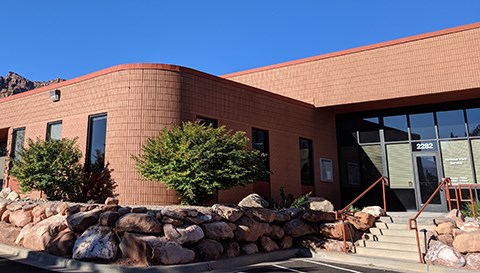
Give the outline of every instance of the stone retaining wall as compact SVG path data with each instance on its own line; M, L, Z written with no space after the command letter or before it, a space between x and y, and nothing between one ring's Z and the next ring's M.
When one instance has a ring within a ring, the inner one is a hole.
M342 222L336 221L334 212L308 211L293 208L277 211L259 206L255 207L227 206L217 204L211 207L167 207L156 209L141 207L132 208L118 205L118 201L110 199L103 205L69 204L62 202L0 201L0 233L17 237L2 243L13 243L37 251L45 251L55 255L69 257L80 260L98 260L123 264L141 266L156 264L179 264L218 259L303 246L315 251L341 251L343 247ZM355 240L361 237L363 231L371 227L375 219L371 214L360 212L349 217L347 225L347 236L352 236Z

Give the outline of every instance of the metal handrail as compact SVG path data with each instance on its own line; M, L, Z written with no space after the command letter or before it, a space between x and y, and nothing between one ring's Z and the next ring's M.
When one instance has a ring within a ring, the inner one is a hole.
M448 205L450 210L451 210L450 188L451 183L451 179L448 177L443 179L436 189L431 195L429 198L423 205L413 218L409 219L409 229L411 230L415 230L417 246L418 253L419 255L419 259L420 263L424 263L423 255L422 254L420 244L418 227L417 223L417 219L421 213L425 210L426 206L430 204L430 203L436 195L442 188L443 187L445 187L445 192Z
M473 188L477 188L477 191L480 186L479 184L453 184L452 187L455 192L457 208L459 210L461 210L461 204L463 201L462 191L462 187L468 187L470 197L469 201L471 206L473 217L476 221L477 218L474 201L473 192Z
M343 250L346 254L347 253L346 232L346 223L345 225L346 217L346 213L350 207L354 204L372 189L378 184L382 181L383 208L386 214L387 210L386 199L386 193L385 186L389 185L388 178L384 176L382 176L377 180L370 186L366 189L357 197L341 210L338 210L335 212L336 220L340 220L342 221L343 243ZM350 233L350 239L353 240L351 232Z

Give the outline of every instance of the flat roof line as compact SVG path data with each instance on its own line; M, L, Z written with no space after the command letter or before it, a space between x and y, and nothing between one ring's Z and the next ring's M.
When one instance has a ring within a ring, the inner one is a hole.
M319 55L280 63L247 70L221 75L222 78L230 78L243 75L289 66L299 64L347 55L391 46L407 43L430 38L456 33L473 29L480 28L480 22L470 24L436 31L426 33L393 40L360 47L329 53Z

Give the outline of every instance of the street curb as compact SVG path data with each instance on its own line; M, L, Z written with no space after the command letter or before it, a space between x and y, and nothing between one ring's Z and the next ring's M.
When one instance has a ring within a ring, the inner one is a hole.
M175 272L182 273L217 271L225 270L254 264L268 262L279 261L297 257L307 257L308 253L302 249L297 248L293 249L282 250L266 253L260 253L229 258L206 262L201 262L189 264L142 267L130 267L105 264L99 264L88 262L84 262L62 257L55 256L44 252L38 252L18 247L2 244L0 244L0 254L5 254L14 257L14 261L20 263L52 271L64 272L69 270L102 273L133 273L137 272L146 273L152 273Z
M365 256L356 254L349 254L334 252L322 252L312 254L313 259L333 262L345 264L354 264L359 266L368 267L374 266L379 268L402 271L425 273L478 273L478 271L469 269L448 267L428 264L419 264L421 263L397 259L391 259L376 257Z

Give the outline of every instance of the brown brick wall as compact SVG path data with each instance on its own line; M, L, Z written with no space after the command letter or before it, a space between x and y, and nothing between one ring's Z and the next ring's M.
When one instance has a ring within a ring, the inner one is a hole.
M480 87L480 78L477 73L480 69L480 23L472 25L425 35L403 39L379 45L375 45L362 48L320 56L298 61L226 75L226 78L290 97L313 104L317 107L321 107L411 97L430 94L432 95Z
M88 119L91 114L107 113L106 159L114 170L112 174L118 185L117 191L123 204L169 204L178 202L174 192L165 188L161 183L151 182L141 178L137 173L131 156L139 153L147 138L157 135L160 130L172 124L178 124L182 120L193 120L198 115L215 118L232 130L243 130L250 136L252 126L269 130L270 136L271 166L274 173L271 178L272 194L278 196L278 188L283 185L287 191L297 196L303 191L300 182L298 139L301 135L314 140L315 191L319 195L328 197L335 203L339 203L339 184L337 180L333 183L323 183L318 180L319 174L318 158L323 157L333 158L336 169L335 123L333 114L313 109L313 106L258 90L196 71L178 67L159 65L127 65L108 69L46 88L42 88L0 100L0 128L14 128L26 126L26 138L45 138L47 122L62 120L62 136L70 138L78 137L78 145L84 154L86 150ZM243 196L253 191L253 185L243 188L222 192L219 197L220 202L236 202ZM48 91L56 88L61 89L61 100L55 103L50 101ZM9 147L11 146L11 137L9 136ZM339 171L335 169L335 178Z

